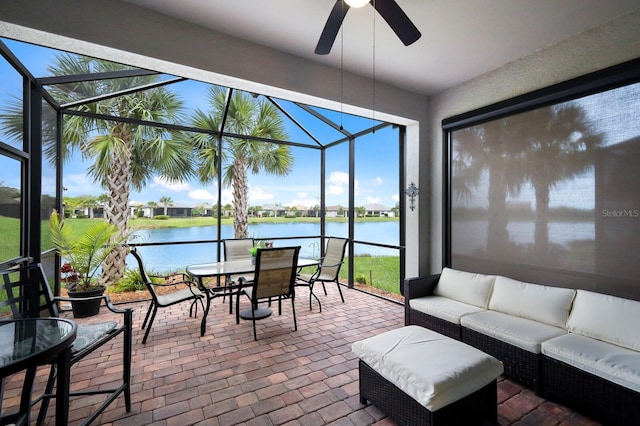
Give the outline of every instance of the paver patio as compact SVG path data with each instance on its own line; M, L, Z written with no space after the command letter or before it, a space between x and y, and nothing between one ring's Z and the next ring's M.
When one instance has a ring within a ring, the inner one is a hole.
M353 342L403 325L403 305L356 290L343 289L346 303L342 304L335 286L327 286L328 296L318 292L323 304L323 313L308 308L308 290L302 287L297 293L298 331L294 331L289 301L283 303L283 313L258 322L258 342L254 341L250 320L235 324L235 315L229 315L227 304L216 298L209 315L206 335L199 337L201 310L197 319L189 318L187 303L159 310L146 346L140 343L144 332L140 329L148 304L144 302L124 304L134 309L134 348L132 364L132 411L125 413L123 396L119 398L98 419L95 424L112 425L248 425L367 425L390 426L395 424L373 406L362 406L359 401L357 359L350 350ZM546 401L512 380L500 378L498 388L499 425L598 425L594 421L561 405ZM121 339L72 368L72 389L98 384L107 386L121 375ZM103 397L84 397L70 402L70 424L77 425ZM16 375L6 381L3 409L12 409L19 402L21 375ZM42 391L48 369L38 370L34 395ZM45 424L53 426L55 409L52 405ZM108 315L105 308L98 317L76 321L104 320ZM34 406L32 420L36 415L38 406ZM245 297L241 303L248 305Z

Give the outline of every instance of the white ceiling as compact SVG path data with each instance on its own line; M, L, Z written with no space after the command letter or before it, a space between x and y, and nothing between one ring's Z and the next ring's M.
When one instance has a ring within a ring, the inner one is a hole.
M385 22L370 5L360 9L350 8L330 55L317 56L313 52L335 0L124 0L132 3L243 39L336 67L342 62L344 69L368 77L374 76L374 39L375 43L375 79L427 95L434 94L594 27L619 16L640 8L640 0L396 0L422 33L422 37L413 45L405 47Z

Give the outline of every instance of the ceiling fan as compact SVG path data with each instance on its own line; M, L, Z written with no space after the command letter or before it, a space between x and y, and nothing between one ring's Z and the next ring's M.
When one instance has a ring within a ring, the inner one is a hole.
M329 53L344 19L350 7L363 7L369 2L385 20L404 44L406 47L418 40L421 36L420 32L396 2L395 0L337 0L329 16L321 35L315 50L315 54L324 55Z

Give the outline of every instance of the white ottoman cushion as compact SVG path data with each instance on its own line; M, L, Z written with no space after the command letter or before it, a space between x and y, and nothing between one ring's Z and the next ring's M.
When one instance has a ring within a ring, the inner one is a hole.
M433 412L477 391L490 383L503 373L503 364L493 357L475 348L427 329L417 326L406 326L354 343L351 348L355 354L379 374L399 388L429 410Z

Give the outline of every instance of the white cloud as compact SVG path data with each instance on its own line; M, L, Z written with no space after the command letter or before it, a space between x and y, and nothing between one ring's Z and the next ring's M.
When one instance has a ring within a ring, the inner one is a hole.
M63 176L63 186L65 189L65 195L72 196L93 194L96 195L104 192L100 185L95 184L91 178L85 174L71 174Z
M274 199L274 194L269 192L265 192L262 188L258 187L255 187L250 189L248 195L249 203L251 206L251 202L255 201L259 201L270 200Z
M331 171L328 181L331 185L332 184L340 186L348 185L349 181L349 176L347 173L336 171L332 172Z
M168 190L176 192L190 191L191 187L188 182L170 182L166 179L162 177L157 176L153 178L153 183L149 186L153 187L157 187Z
M193 190L189 191L188 195L190 199L197 200L201 201L201 200L213 202L216 198L217 200L217 195L215 195L211 194L208 190L202 189L195 189L197 190Z
M319 202L317 198L310 198L307 192L299 192L297 198L286 203L287 206L304 206L309 209L315 205L319 205Z
M228 204L232 204L233 198L233 194L231 190L227 189L223 189L221 197L221 204L224 205Z
M327 195L339 195L344 193L347 189L349 182L349 175L346 173L338 171L333 171L330 175L328 179ZM354 183L355 189L355 194L359 194L359 181L356 179Z
M345 191L343 187L334 185L329 185L329 186L326 191L327 193L327 195L339 195L343 193Z
M383 184L383 181L381 177L376 177L373 182L373 186L378 186Z
M400 197L399 196L398 194L394 194L396 195L392 195L391 198L393 201L398 202L399 202Z
M381 201L380 197L372 197L370 196L366 198L366 199L368 203L376 204L380 204L381 202Z

